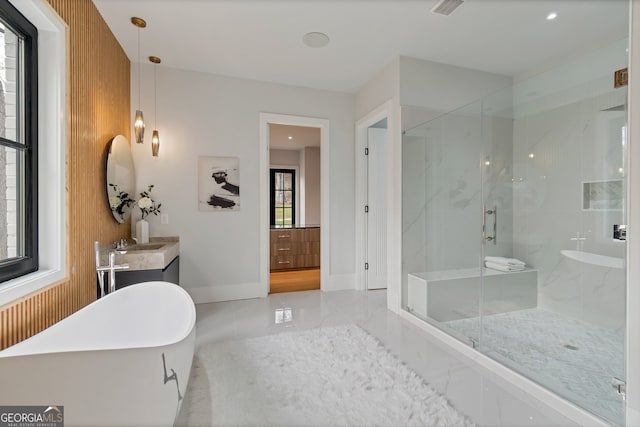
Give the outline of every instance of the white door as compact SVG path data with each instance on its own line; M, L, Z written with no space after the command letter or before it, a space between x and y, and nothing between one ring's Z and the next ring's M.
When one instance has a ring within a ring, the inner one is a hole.
M379 128L368 128L367 149L367 200L368 212L366 216L366 268L365 272L367 289L378 289L387 288L387 249L386 226L386 190L387 186L386 177L386 159L387 129Z

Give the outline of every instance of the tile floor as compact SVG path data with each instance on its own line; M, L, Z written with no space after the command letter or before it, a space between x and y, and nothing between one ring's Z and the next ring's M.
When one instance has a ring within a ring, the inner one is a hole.
M419 374L436 389L448 397L451 403L481 426L569 426L575 424L552 409L497 377L489 371L456 352L418 328L386 309L386 291L342 291L330 292L314 291L274 294L266 298L197 305L196 347L212 342L239 339L320 327L355 323L380 340L389 350Z

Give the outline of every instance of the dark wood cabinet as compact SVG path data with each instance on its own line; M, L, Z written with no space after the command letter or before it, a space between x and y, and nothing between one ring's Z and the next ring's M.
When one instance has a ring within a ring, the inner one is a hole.
M316 268L320 266L320 228L314 228L286 229L275 229L270 231L270 267L271 271L291 269Z

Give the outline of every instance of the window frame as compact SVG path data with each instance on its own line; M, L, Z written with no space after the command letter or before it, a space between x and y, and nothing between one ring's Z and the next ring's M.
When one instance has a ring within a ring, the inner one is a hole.
M23 170L16 173L19 197L17 209L18 213L18 247L22 246L21 256L0 260L0 283L37 271L39 267L38 224L38 29L12 5L7 2L0 2L0 17L6 26L16 33L21 40L17 61L16 93L17 115L17 142L0 137L0 148L8 147L23 152L23 161L17 163L17 167L22 166Z
M270 200L270 225L274 226L278 226L276 223L276 208L275 204L276 200L275 175L277 173L290 173L292 176L292 186L291 190L285 190L287 191L291 191L292 195L292 213L291 224L283 224L279 225L283 227L296 225L296 210L297 206L296 191L296 169L290 168L270 168L270 180L269 184Z

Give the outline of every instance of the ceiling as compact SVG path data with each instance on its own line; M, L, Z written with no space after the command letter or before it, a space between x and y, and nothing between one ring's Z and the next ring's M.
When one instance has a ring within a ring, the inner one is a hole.
M131 60L137 62L137 29L129 21L133 15L147 20L147 28L140 31L140 56L144 62L149 55L161 56L163 66L264 81L351 93L355 93L384 66L399 55L429 60L506 75L517 76L627 36L628 0L467 0L450 17L430 13L437 0L93 0L100 12ZM313 49L302 44L302 35L311 31L324 32L332 39L327 47ZM550 11L558 12L558 18L552 21L545 20Z
M269 145L271 149L299 150L305 147L320 147L320 128L271 124L269 126Z

